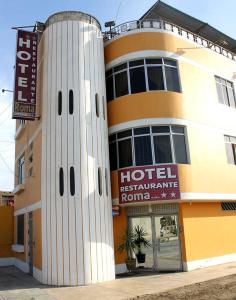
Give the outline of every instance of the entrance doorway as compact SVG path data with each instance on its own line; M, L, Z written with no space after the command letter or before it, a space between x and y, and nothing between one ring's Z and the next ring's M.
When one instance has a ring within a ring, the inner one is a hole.
M129 225L133 228L138 225L142 227L146 231L147 235L146 238L151 242L152 246L147 248L142 248L142 253L146 254L145 263L139 265L142 267L153 270L160 271L178 271L182 270L181 250L179 237L178 214L171 214L169 215L159 215L141 216L129 217Z

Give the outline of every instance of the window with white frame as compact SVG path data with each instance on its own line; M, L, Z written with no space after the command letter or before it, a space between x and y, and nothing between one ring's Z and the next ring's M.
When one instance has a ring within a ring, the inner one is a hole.
M126 62L114 67L106 72L106 81L107 97L107 101L110 101L116 98L129 94L133 94L142 92L159 90L168 91L181 92L179 74L178 68L177 61L175 60L164 58L145 58L147 59L142 59Z
M24 184L25 178L25 158L23 154L19 159L18 162L18 184Z
M188 164L187 144L186 146L185 128L183 126L165 125L161 126L156 126L136 128L123 131L110 135L109 138L110 166L111 170L115 170L131 166L153 165L154 164L171 163Z
M229 136L225 135L224 137L225 141L225 145L226 149L227 160L229 164L233 164L236 165L236 137Z
M234 86L232 82L224 79L220 77L216 76L215 77L216 85L219 102L228 106L235 108L236 106L236 100L235 95Z

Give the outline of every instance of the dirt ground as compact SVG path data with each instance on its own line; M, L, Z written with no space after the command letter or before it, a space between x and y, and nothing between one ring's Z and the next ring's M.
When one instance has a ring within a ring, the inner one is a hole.
M208 281L192 285L186 286L181 288L169 290L170 291L154 295L147 295L134 298L140 300L183 300L181 299L188 300L213 300L217 299L222 300L236 300L236 275L229 275L231 276L222 277L218 279Z

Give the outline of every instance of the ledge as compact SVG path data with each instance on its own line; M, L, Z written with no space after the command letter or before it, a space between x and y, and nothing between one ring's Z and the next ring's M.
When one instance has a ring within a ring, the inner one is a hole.
M14 252L23 253L24 251L24 245L14 244L13 246L12 244L12 249Z
M19 184L14 188L13 193L13 194L17 194L24 190L25 189L25 185L23 184Z
M16 131L15 136L15 140L20 137L21 133L22 134L24 127L25 129L25 124L20 124Z

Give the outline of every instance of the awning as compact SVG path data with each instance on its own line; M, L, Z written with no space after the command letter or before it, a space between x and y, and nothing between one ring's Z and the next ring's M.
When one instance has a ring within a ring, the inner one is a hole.
M201 21L185 13L180 11L173 7L166 4L159 0L139 19L144 20L162 19L179 26L206 39L236 54L236 40L230 37L219 31L207 23Z

